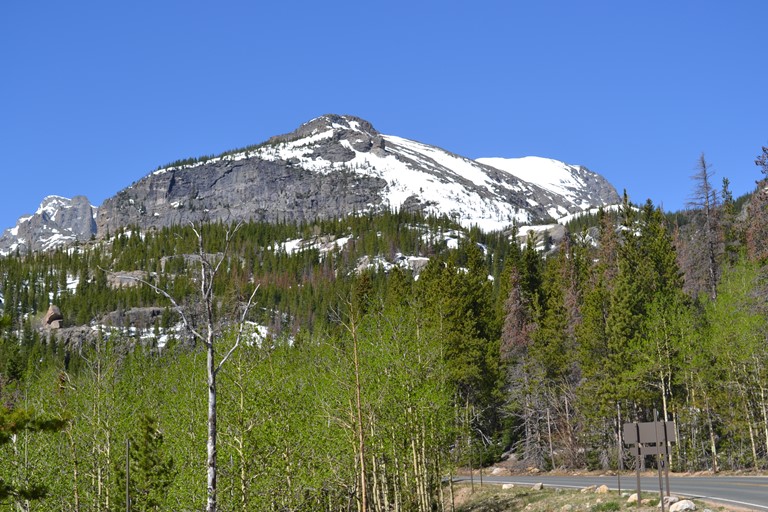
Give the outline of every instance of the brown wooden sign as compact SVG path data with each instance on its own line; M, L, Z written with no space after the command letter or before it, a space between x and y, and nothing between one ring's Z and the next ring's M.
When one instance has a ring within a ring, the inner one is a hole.
M641 502L640 479L640 469L641 457L648 455L656 455L658 459L659 483L660 495L663 495L662 476L662 467L665 467L667 488L666 495L670 496L669 481L669 464L664 462L669 460L669 444L677 441L675 423L671 421L655 422L648 422L624 423L623 428L623 442L628 445L634 445L630 450L636 459L638 502L638 508ZM664 512L663 499L660 504L661 512ZM653 416L657 416L656 411Z
M642 456L649 455L667 455L667 446L663 445L635 445L630 448L629 451L632 455L638 455Z
M667 421L665 422L624 423L623 427L623 439L625 444L650 443L654 444L658 443L673 442L677 442L675 425L673 421Z

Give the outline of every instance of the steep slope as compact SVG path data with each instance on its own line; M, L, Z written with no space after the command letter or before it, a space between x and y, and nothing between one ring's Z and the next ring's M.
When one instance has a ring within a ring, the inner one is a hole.
M77 196L71 199L55 196L48 196L43 201L35 213L28 216L22 216L15 227L6 230L0 238L0 256L4 256L18 251L22 253L30 251L45 251L61 245L67 245L77 241L86 241L96 234L95 209L85 196Z
M552 211L552 217L558 218L564 215L562 209L567 209L569 214L577 213L573 208L584 211L597 206L620 203L620 199L615 189L606 179L583 166L574 166L552 159L531 156L520 158L478 158L478 162L491 166L508 173L520 179L536 185L561 197L563 202L557 212Z
M198 220L246 220L298 222L387 209L419 210L453 217L464 225L477 225L486 230L501 229L513 223L526 224L581 211L587 207L613 202L619 198L606 181L582 167L562 165L574 185L566 191L533 183L509 171L456 155L439 148L395 136L379 134L369 122L350 116L326 115L310 121L291 133L275 137L258 147L187 165L160 169L109 199L100 208L97 221L99 235L129 224L157 227ZM578 189L580 184L588 188L598 182L614 194Z

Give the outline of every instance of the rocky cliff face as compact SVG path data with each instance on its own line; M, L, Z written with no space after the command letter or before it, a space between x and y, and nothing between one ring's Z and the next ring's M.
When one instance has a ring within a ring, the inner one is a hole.
M570 174L573 187L566 192L544 186L482 161L474 161L435 147L398 137L379 134L368 121L349 116L327 115L310 121L291 133L272 138L257 148L180 167L170 167L154 172L107 201L100 207L97 222L99 234L130 224L158 227L202 220L245 220L298 222L394 208L449 215L466 225L476 224L485 229L501 229L515 222L522 224L542 221L581 211L589 207L618 202L618 194L602 177L583 168L550 161Z
M6 230L0 238L0 255L6 255L18 251L22 253L33 251L45 251L61 245L67 245L77 241L83 242L88 240L96 234L95 209L85 196L77 196L71 199L55 196L49 196L44 199L40 206L34 214L21 217L15 227Z
M43 205L34 216L21 218L18 225L0 237L0 254L18 250L45 250L59 244L105 235L129 224L150 228L200 221L234 221L301 222L388 209L415 210L452 217L466 226L476 225L485 230L502 229L511 225L543 222L619 201L616 191L605 179L585 168L546 159L483 159L475 161L426 144L378 132L369 122L352 116L325 115L312 120L291 133L277 136L258 146L214 158L155 171L102 203L94 219L91 206L83 196L69 200L58 197Z

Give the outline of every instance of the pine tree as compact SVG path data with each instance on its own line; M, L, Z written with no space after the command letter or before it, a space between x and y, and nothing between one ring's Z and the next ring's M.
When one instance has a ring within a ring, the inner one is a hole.
M166 500L166 492L175 477L174 463L173 458L165 453L163 432L159 429L157 420L152 416L143 413L139 421L138 430L130 436L127 448L129 462L126 466L125 458L118 457L114 468L115 480L113 488L114 502L114 510L130 510L140 512L167 509ZM126 498L130 499L129 506L126 506Z

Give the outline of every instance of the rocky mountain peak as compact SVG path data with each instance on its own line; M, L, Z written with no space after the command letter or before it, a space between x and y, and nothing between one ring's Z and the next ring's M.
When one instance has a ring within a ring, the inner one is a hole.
M267 144L274 144L284 142L290 142L311 137L327 135L332 132L339 138L350 137L349 132L356 132L365 136L372 137L380 135L374 128L371 123L358 117L347 115L327 114L308 121L290 133L273 137L268 140Z
M22 216L14 227L6 230L0 237L0 255L6 255L18 251L23 253L33 251L48 250L77 241L81 242L86 241L96 234L95 209L85 196L76 196L71 199L59 196L47 196L42 202L34 214Z
M267 145L313 146L311 157L337 163L347 162L355 158L355 152L367 152L372 151L382 155L384 150L384 140L381 134L367 121L358 117L346 115L327 114L316 118L304 124L294 131L283 135L272 137L267 141Z
M103 202L93 223L92 209L86 198L47 198L36 214L22 220L0 240L0 254L19 248L26 250L47 249L54 243L86 239L93 235L104 236L130 224L147 229L200 221L217 222L250 221L299 223L386 210L402 210L449 216L465 226L477 226L487 231L504 229L513 224L545 223L595 207L618 203L618 193L605 179L583 167L545 159L485 159L476 161L428 144L378 132L370 122L354 116L327 114L308 121L292 132L270 138L265 143L213 157L190 159L155 171Z

